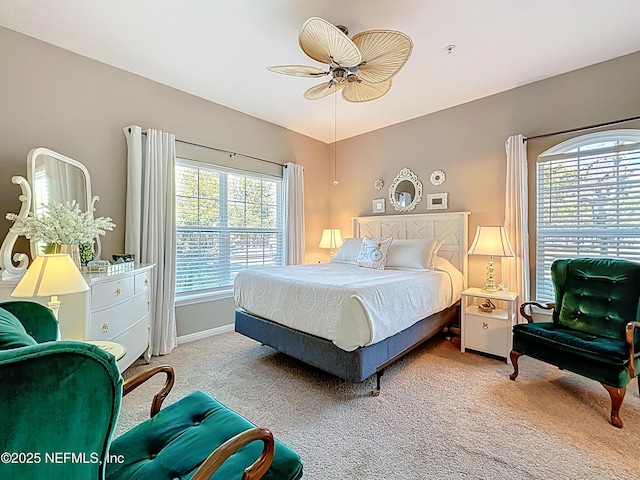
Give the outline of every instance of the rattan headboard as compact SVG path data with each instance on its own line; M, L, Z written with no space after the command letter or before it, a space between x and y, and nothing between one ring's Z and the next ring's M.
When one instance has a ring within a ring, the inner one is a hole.
M374 237L391 237L399 239L429 239L433 238L443 240L443 244L439 251L438 255L448 260L463 273L465 280L465 289L467 285L468 273L468 218L469 212L448 212L444 213L414 214L356 217L352 219L353 237L367 236Z

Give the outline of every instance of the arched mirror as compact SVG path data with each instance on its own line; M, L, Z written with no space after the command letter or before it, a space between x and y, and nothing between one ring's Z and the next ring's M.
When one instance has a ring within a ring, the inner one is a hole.
M400 212L406 212L414 210L417 205L422 199L422 184L414 173L409 168L403 168L394 180L389 189L389 200L396 210Z
M27 175L32 192L32 198L31 211L35 214L41 214L48 204L52 202L61 203L70 202L75 200L80 210L93 212L95 203L100 197L92 197L90 176L88 171L82 163L51 150L44 148L35 148L30 151L27 158ZM95 246L97 259L100 254L100 238L96 237ZM35 258L38 246L32 243L31 252L33 258Z

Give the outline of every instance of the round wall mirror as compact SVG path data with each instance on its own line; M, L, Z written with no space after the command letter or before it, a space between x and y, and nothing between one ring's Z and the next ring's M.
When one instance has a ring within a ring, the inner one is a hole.
M409 168L403 168L396 177L389 189L389 201L397 211L402 212L412 211L422 199L422 184L414 173Z

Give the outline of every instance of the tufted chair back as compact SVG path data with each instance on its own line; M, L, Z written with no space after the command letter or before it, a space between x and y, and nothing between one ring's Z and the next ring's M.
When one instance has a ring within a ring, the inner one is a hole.
M555 307L553 313L553 322L563 326L595 335L625 341L625 326L629 321L640 320L639 304L640 298L640 264L620 259L578 258L567 260L556 260L551 267L551 275L555 290ZM640 337L640 330L636 330L636 337Z
M2 417L0 432L0 452L4 456L0 462L0 478L104 479L106 456L119 412L122 392L122 378L113 356L95 346L79 342L55 341L57 334L57 322L50 309L33 302L8 302L0 304L0 410Z

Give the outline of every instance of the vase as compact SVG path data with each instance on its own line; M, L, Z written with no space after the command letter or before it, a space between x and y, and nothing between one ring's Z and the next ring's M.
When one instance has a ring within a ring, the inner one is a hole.
M81 267L81 262L78 244L56 244L55 253L60 254L68 254L72 259L80 271Z

